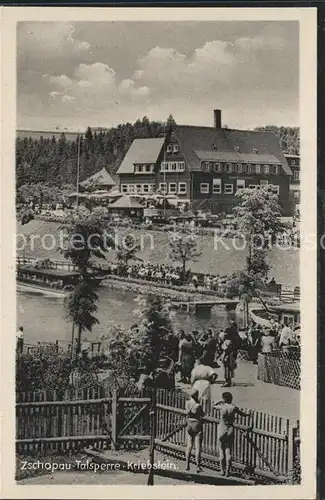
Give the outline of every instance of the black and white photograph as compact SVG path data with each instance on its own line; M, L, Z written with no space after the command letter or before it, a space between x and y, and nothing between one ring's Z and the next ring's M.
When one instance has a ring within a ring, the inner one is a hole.
M51 17L49 7L46 19L20 20L15 24L16 61L14 163L11 167L14 177L14 258L11 270L16 285L10 306L16 310L12 329L15 416L13 413L15 465L12 480L28 496L28 487L85 486L106 486L135 486L186 486L188 492L198 486L222 487L228 496L235 485L244 492L242 498L254 498L255 487L273 486L282 499L282 487L296 486L295 499L307 473L304 464L314 460L313 452L307 456L304 441L314 433L312 404L314 367L309 371L302 366L316 348L311 291L309 297L312 313L307 314L305 283L314 286L312 245L316 168L313 164L315 141L304 142L310 116L302 104L302 78L307 71L308 42L316 41L303 26L304 15L314 30L312 8L282 17L249 15L217 15L203 17L170 15L152 20L109 16L77 20ZM309 430L301 407L312 412ZM313 88L306 108L313 109ZM304 258L307 234L310 254ZM157 496L150 487L147 494Z

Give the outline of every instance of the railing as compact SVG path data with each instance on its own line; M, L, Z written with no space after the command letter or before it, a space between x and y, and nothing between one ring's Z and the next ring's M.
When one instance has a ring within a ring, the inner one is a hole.
M258 379L264 382L300 390L301 365L300 354L300 350L296 348L291 348L289 347L287 351L277 351L269 353L260 353L258 357Z
M40 392L35 394L28 393L17 395L16 412L16 450L21 455L39 455L49 453L66 453L82 449L90 445L100 449L131 449L148 446L150 438L150 397L141 394L121 395L115 390L105 396L103 388L97 387L91 389L73 390L60 393ZM298 433L290 424L289 419L254 411L250 417L239 417L235 420L233 462L234 468L253 477L263 478L275 482L283 482L292 468L295 455L294 438ZM157 390L155 447L162 453L184 459L187 439L185 403L187 398L185 393L174 390ZM205 420L202 453L203 464L208 468L219 470L218 430L219 412L212 408L211 402L204 401Z

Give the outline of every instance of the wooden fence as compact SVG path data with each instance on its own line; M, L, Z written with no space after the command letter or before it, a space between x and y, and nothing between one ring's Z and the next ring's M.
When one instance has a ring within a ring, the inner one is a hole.
M260 353L258 357L258 379L264 382L300 390L301 365L300 352L290 352L276 351L269 353Z
M98 387L90 390L71 390L64 393L26 393L17 396L16 411L16 449L20 455L34 455L75 452L91 445L100 450L111 449L137 449L148 445L150 440L150 416L151 400L149 395L120 395L114 390L108 395L103 395L103 388ZM292 467L296 432L288 419L255 411L251 417L238 417L235 423L234 458L234 467L250 476L276 481L284 481ZM181 391L157 390L155 447L163 453L180 458L185 458L186 436L186 422L185 403L188 396ZM207 468L218 470L219 466L217 439L217 428L219 420L219 412L213 408L210 402L204 401L205 419L202 461Z

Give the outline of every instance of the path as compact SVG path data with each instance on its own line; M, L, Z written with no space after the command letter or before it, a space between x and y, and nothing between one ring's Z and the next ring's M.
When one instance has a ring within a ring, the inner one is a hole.
M247 408L268 413L269 414L290 418L294 422L300 418L300 391L294 389L268 384L257 379L257 365L253 365L253 362L240 361L236 370L235 385L228 390L233 394L235 404L240 407ZM224 381L223 376L223 368L217 369L219 377L216 383L212 385L211 390L212 400L217 401L221 399L221 393L226 390L222 385ZM188 385L177 383L177 385L187 391L190 387Z

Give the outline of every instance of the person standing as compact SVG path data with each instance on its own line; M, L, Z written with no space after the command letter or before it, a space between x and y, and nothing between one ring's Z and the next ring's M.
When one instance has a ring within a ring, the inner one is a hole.
M22 326L20 326L17 331L16 336L16 343L17 353L22 354L23 350L24 340L24 330Z
M227 334L224 341L222 345L222 361L224 368L224 374L225 382L222 387L230 387L232 384L232 379L234 375L236 364L234 353L235 352L233 343L230 339L228 334Z
M292 341L293 333L292 329L287 325L283 325L283 328L282 328L279 340L279 347L285 349L287 349L291 342Z
M276 342L274 337L270 335L270 331L269 329L265 327L261 338L261 353L266 354L270 353L276 349Z
M212 329L209 329L207 333L207 337L205 340L203 344L203 352L201 358L202 365L203 364L212 367L213 367L215 358L216 350L216 340L213 333Z
M220 459L221 473L222 475L229 476L231 466L234 438L234 419L236 414L247 417L251 415L251 411L243 411L234 405L232 404L233 398L232 394L229 392L225 392L221 394L223 399L212 406L220 411L220 421L218 425L218 443Z
M206 399L211 400L211 392L210 390L211 386L216 380L218 376L214 369L210 366L202 364L201 360L197 360L196 364L193 369L191 373L191 383L193 388L198 390L198 396L199 400Z
M192 388L190 395L190 399L186 403L187 427L187 437L186 460L186 470L189 471L190 469L190 464L191 452L195 443L195 456L196 460L197 472L202 472L201 463L201 452L203 436L203 424L204 412L202 407L199 401L199 393L196 388Z
M185 334L185 338L180 341L179 348L179 357L178 361L180 365L181 378L181 382L190 383L190 378L191 372L194 366L195 361L194 352L194 347L193 343L192 338L189 334Z

